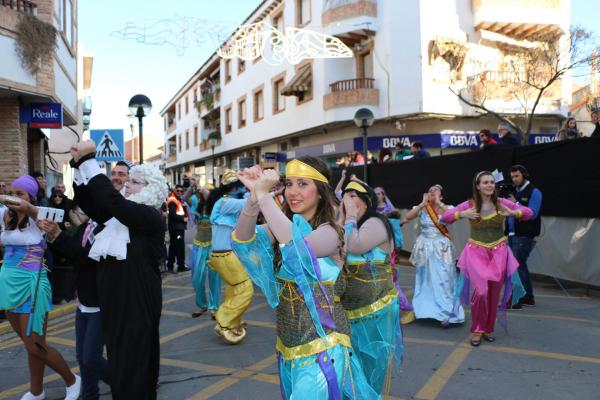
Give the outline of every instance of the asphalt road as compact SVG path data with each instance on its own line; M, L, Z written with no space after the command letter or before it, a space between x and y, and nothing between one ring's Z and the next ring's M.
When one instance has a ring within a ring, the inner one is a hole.
M443 330L432 321L419 321L405 326L405 355L401 371L392 380L391 399L472 399L499 400L600 399L600 298L587 296L582 289L561 290L551 282L535 282L538 307L509 312L509 333L498 327L496 343L484 343L477 349L468 344L469 324ZM245 318L249 325L247 339L238 346L226 346L216 336L209 315L194 319L189 316L195 308L190 272L167 276L163 283L164 302L161 324L161 366L159 399L279 399L278 379L274 353L275 330L274 314L258 291ZM27 389L28 376L26 354L18 339L9 333L0 337L0 399L18 399ZM60 351L71 366L77 367L74 348L74 317L72 305L63 305L54 313L49 325L48 340ZM52 371L46 368L46 387L48 399L63 399L65 386ZM414 269L403 266L401 282L408 297L412 296ZM101 386L102 398L110 398L109 387Z

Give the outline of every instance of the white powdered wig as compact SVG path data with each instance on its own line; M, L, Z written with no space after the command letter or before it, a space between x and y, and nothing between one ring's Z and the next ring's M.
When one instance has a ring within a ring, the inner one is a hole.
M136 173L148 183L140 192L131 195L126 199L139 203L158 208L166 201L168 194L168 187L166 179L161 171L157 168L153 166L143 164L133 166L129 172L130 178Z

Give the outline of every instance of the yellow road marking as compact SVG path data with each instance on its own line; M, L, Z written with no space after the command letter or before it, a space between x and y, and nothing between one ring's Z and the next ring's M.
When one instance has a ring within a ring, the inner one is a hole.
M519 312L515 313L511 313L510 316L520 317L535 318L555 320L560 320L577 322L597 324L600 324L600 321L580 318L558 316L554 315L534 314Z
M162 285L163 288L174 289L190 290L194 290L194 288L193 287L177 285L165 284Z
M5 391L0 392L0 399L12 397L24 392L29 389L29 382L12 388ZM54 381L61 379L60 375L56 374L47 375L43 380L44 384L47 384ZM79 373L79 367L75 367L70 369L74 373Z
M435 400L440 393L459 367L465 360L472 350L472 348L458 347L452 351L452 352L444 362L430 378L414 397L425 400Z
M191 294L188 294L173 298L169 299L170 300L163 301L163 306L169 304L170 304L186 299L188 299L195 296L195 294L193 293L189 293Z
M458 343L451 341L443 340L439 340L425 339L408 337L404 337L404 342L410 343L421 344L430 344L437 345L450 346L454 346Z
M47 336L46 339L47 342L59 344L69 346L74 348L76 344L75 340L62 338L59 337Z
M236 369L210 365L201 363L179 360L175 359L161 358L160 361L161 365L177 367L184 369L187 369L216 374L232 374L236 372Z
M224 378L205 388L193 396L188 399L191 400L199 400L208 399L228 388L242 379L252 376L276 362L276 357L274 354L256 363L249 366L244 370L239 371L234 374L234 377L230 377Z
M500 346L487 346L482 348L483 350L495 352L515 354L539 357L543 358L554 359L564 361L579 362L596 364L600 364L600 358L574 355L569 354L548 352L508 347Z
M160 313L163 315L177 316L180 317L192 319L192 317L190 313L186 313L177 311L169 310L164 310Z
M267 322L252 320L246 320L247 323L252 326L257 326L269 328L276 329L276 324L272 322Z

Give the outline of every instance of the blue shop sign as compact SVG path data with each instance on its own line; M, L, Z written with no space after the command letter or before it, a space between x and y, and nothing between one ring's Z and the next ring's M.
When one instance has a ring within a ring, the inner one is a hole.
M42 128L59 129L63 127L63 109L61 103L32 103L28 105L24 105L20 107L20 123L27 124L32 128Z

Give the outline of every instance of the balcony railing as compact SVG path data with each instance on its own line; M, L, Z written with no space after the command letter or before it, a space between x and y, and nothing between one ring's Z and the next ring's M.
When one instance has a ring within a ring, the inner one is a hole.
M359 78L355 79L343 80L330 84L331 90L333 93L338 92L351 91L359 89L373 89L374 85L375 79L371 78Z
M329 110L335 108L362 105L371 105L375 106L379 104L379 90L375 88L375 79L371 78L357 78L355 79L342 80L330 84L331 93L325 94L323 104L324 110Z
M36 16L37 14L37 4L31 1L25 0L0 0L0 5L10 8L15 11L21 13L29 15Z
M377 0L327 0L322 15L322 22L325 26L338 21L361 17L377 17Z

